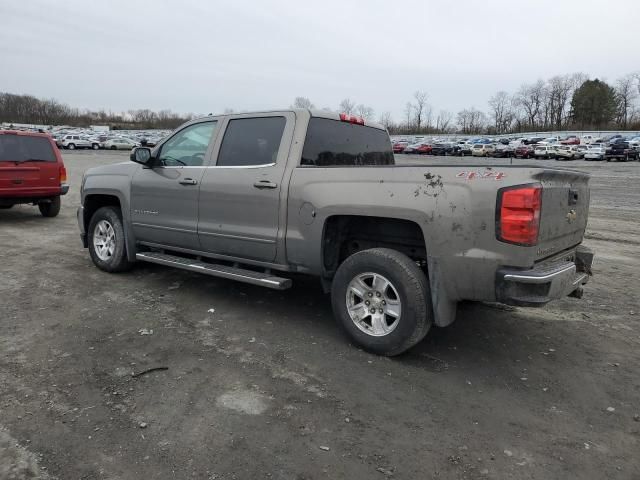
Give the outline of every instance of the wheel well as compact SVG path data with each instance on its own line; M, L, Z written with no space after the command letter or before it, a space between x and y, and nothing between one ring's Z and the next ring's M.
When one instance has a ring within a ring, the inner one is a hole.
M92 216L99 208L106 206L114 206L121 209L121 205L119 199L114 195L94 194L86 197L84 201L84 219L85 231L86 231Z
M327 219L324 230L322 247L323 267L326 277L332 277L340 264L349 256L359 251L372 248L390 248L401 252L417 262L426 266L426 245L422 231L417 223L408 220L382 217L344 215L346 216L333 216Z

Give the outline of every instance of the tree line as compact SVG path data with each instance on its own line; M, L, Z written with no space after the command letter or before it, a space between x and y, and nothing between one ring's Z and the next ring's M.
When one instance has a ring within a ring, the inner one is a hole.
M611 84L599 79L591 79L583 73L557 75L545 80L524 84L516 92L499 91L488 100L486 110L470 107L455 113L445 110L434 110L426 91L416 91L403 109L403 117L396 122L388 110L377 114L371 106L346 98L337 105L337 110L352 115L357 115L369 121L377 120L393 134L426 134L449 133L476 134L502 134L519 132L575 129L580 130L640 130L640 72L624 75ZM181 115L168 110L153 111L148 109L131 110L120 113L73 108L54 99L42 99L29 95L19 95L0 92L0 122L48 125L67 125L71 126L108 125L112 128L172 129L193 118L193 114ZM292 107L316 108L308 97L295 97ZM225 113L231 113L233 109L225 109ZM325 106L324 110L333 110Z
M393 121L390 112L382 112L376 117L373 109L363 104L357 104L347 97L338 106L338 111L361 116L366 120L376 120L383 125L393 134L426 134L449 133L478 134L503 134L536 131L579 129L577 130L640 130L640 72L623 76L610 85L603 80L593 79L582 73L553 76L549 79L522 85L516 92L499 91L488 100L486 112L471 106L454 114L446 110L435 111L428 101L428 94L424 91L416 91L411 100L406 103L402 120ZM293 107L314 108L312 102L307 97L296 97Z
M54 99L42 99L29 95L19 95L0 92L0 122L23 124L48 125L64 125L82 127L87 127L91 125L108 125L113 129L172 129L193 118L193 114L181 115L168 110L153 111L148 109L131 110L120 113L107 112L103 110L93 111L87 109L83 110L71 107Z

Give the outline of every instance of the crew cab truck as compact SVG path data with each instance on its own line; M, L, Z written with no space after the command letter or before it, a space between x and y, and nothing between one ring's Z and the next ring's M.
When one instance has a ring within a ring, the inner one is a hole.
M135 261L149 262L278 289L291 287L291 272L318 276L325 291L330 292L335 317L356 344L378 354L397 355L421 341L432 325L447 326L455 319L457 302L468 300L500 302L513 305L538 306L567 295L580 296L590 273L592 253L580 245L586 227L589 202L588 174L540 167L396 166L388 134L383 127L349 115L296 109L283 111L212 116L188 122L152 149L139 147L132 151L129 162L92 168L83 175L78 221L83 242L96 266L110 273L128 270Z
M46 134L8 130L0 130L0 209L9 209L18 204L28 204L37 205L43 217L56 217L60 211L61 205L61 196L65 195L68 191L67 175L63 160L52 138Z
M606 148L605 159L609 162L613 160L619 161L623 161L638 160L640 157L640 153L632 147L629 143L625 141L617 142L611 144Z

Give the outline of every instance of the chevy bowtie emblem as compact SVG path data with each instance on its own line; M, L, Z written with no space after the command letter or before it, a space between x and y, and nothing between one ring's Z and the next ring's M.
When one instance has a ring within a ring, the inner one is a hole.
M571 209L567 214L566 216L567 220L568 223L572 223L576 220L577 216L576 211L573 209Z

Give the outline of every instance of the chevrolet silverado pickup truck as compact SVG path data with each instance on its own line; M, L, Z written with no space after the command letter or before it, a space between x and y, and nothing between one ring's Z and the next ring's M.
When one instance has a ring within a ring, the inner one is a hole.
M400 354L422 340L432 325L447 326L455 319L457 303L465 300L497 302L523 306L539 306L568 295L579 297L590 273L592 253L581 245L587 221L589 202L588 174L545 167L396 165L388 133L383 127L351 115L297 109L282 111L211 116L186 123L153 149L138 147L131 152L129 161L90 169L83 176L78 220L82 241L96 267L108 272L122 272L139 260L276 289L290 288L293 273L317 276L331 299L334 316L354 342L368 351L388 356Z

